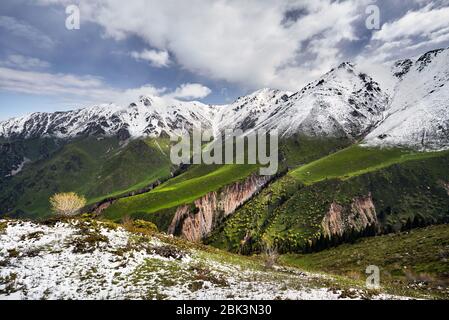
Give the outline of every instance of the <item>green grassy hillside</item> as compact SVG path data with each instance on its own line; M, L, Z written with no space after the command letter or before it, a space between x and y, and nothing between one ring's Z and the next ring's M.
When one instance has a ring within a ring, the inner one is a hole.
M372 265L378 266L380 270L380 285L385 288L391 288L398 294L415 294L420 293L441 298L449 298L449 262L449 224L412 230L397 234L393 234L362 239L353 244L346 244L316 253L299 255L291 254L282 256L281 261L286 264L310 271L319 271L344 276L356 280L363 281L366 277L365 271L367 266Z
M132 197L120 199L104 211L104 216L113 220L117 220L126 215L133 216L153 221L162 229L170 222L176 208L180 205L190 203L211 191L215 191L225 186L245 178L258 171L258 165L194 165L181 175L171 179L150 192ZM314 160L338 150L350 143L344 139L318 139L296 136L280 141L280 156L279 173L289 166Z
M23 159L27 159L27 161L35 161L48 158L64 144L64 141L50 138L40 138L25 140L13 141L9 141L0 138L0 186L3 181L7 181L6 176L10 175L12 169L17 167L17 165L23 162Z
M119 219L125 215L135 216L137 215L141 218L145 218L145 214L149 214L166 209L176 207L180 205L190 203L211 191L217 190L224 186L248 177L252 173L257 172L258 165L213 165L209 166L201 165L196 165L185 173L168 181L157 188L147 193L121 199L117 201L104 211L104 217L114 220ZM154 219L151 217L147 216L148 221Z
M293 171L269 186L243 206L231 217L206 241L216 246L237 252L248 253L261 250L264 244L268 243L285 252L294 251L315 250L363 235L348 234L342 239L334 239L335 243L322 239L321 223L330 206L334 202L349 210L354 199L360 197L365 197L370 194L375 206L379 222L379 232L388 232L398 230L408 225L421 225L445 221L449 216L449 197L441 182L449 182L449 152L419 154L396 150L383 149L379 150L369 149L365 150L356 146L311 163Z
M160 139L135 140L124 146L117 138L100 138L90 137L68 142L64 141L52 148L46 148L53 152L45 152L46 156L34 156L36 148L39 155L46 149L30 142L27 151L34 163L28 164L22 172L5 182L0 193L0 214L8 214L14 216L41 217L49 214L48 197L57 192L73 191L86 196L90 205L106 198L118 196L143 188L155 180L169 176L171 167L169 159L170 148L168 139ZM111 219L117 220L126 215L132 215L158 222L159 226L168 224L171 216L163 218L166 211L172 212L178 205L192 202L207 193L247 177L258 169L256 165L196 165L191 167L183 174L169 180L151 192L119 200L106 210L105 216ZM315 139L295 136L280 142L280 171L289 166L306 163L338 150L348 145L349 141L342 139Z
M387 148L383 149L375 148L367 148L356 145L350 147L300 167L289 173L296 179L307 185L315 183L322 180L335 178L346 179L366 173L378 170L395 164L399 164L411 160L415 160L431 158L445 153L443 152L414 152L410 150L394 148Z
M170 176L171 164L167 155L169 146L167 141L158 141L157 147L154 140L135 140L123 145L116 137L100 138L89 137L76 140L65 145L58 151L48 158L39 160L26 166L24 170L5 183L0 194L0 214L8 214L13 216L42 217L50 215L48 199L53 193L73 191L85 196L90 204L102 199L144 187L159 178Z
M279 146L279 150L284 163L290 168L295 168L321 158L327 155L332 154L349 146L352 142L346 138L331 138L309 137L295 134L291 137L281 140Z

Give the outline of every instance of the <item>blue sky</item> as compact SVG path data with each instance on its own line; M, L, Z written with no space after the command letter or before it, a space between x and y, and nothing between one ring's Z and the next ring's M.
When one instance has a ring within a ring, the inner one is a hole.
M143 93L165 95L184 100L194 99L207 103L226 103L263 86L295 91L342 61L350 60L360 63L381 63L404 57L414 56L427 50L449 45L449 1L397 0L389 1L353 0L275 1L261 0L244 2L232 0L206 1L194 0L190 1L116 0L1 0L0 5L0 120L36 111L55 111L82 107L97 103L130 103ZM80 9L81 25L79 30L68 30L65 26L67 5L76 4ZM374 4L379 8L381 30L366 29L367 8Z

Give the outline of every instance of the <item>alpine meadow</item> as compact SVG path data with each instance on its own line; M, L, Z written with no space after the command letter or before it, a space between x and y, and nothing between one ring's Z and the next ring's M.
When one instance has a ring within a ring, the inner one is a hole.
M383 300L449 300L449 9L447 1L358 1L354 0L282 1L138 1L21 1L5 0L0 5L0 300L317 300L364 299ZM181 314L207 316L216 311L179 304ZM247 309L245 314L271 314L270 304Z

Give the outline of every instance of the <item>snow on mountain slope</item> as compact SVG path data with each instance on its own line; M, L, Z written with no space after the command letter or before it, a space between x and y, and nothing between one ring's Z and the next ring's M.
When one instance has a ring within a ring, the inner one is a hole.
M373 146L400 146L409 147L420 150L440 150L449 148L449 49L442 49L429 52L414 60L407 59L396 62L391 70L398 79L391 102L385 114L385 119L365 138L364 145Z
M292 93L268 88L264 88L246 96L238 98L236 101L229 105L217 106L217 112L214 119L214 123L216 124L216 133L226 129L240 129L246 132L259 127L264 123L268 123L272 121L271 117L274 111L281 109L282 110L285 106L285 102L288 101L289 97Z
M404 146L424 150L443 149L449 147L449 86L449 50L433 50L416 59L398 60L391 68L395 81L387 85L375 75L371 76L362 68L346 62L295 93L270 89L263 89L243 97L228 105L210 106L197 102L184 102L157 97L141 97L138 103L132 103L127 107L112 105L103 105L75 111L50 113L38 113L0 123L0 138L30 138L44 136L52 136L64 138L87 134L113 135L118 134L124 138L141 136L178 135L199 127L212 130L216 135L226 129L241 129L246 133L259 129L271 130L276 128L281 136L288 137L296 133L312 136L346 137L356 142L365 137L364 146Z
M32 138L46 136L54 136L60 138L74 137L85 134L93 134L110 135L117 134L122 135L126 138L130 136L158 136L165 132L165 134L181 134L200 125L204 128L211 128L212 122L213 110L208 106L198 102L184 102L157 97L142 96L137 103L131 103L128 107L124 107L111 104L96 106L89 108L65 112L45 113L34 113L24 117L11 119L0 124L0 136L7 138Z
M280 122L284 118L283 134L288 136L298 132L313 136L345 136L356 139L363 135L379 121L388 101L388 95L382 92L378 84L369 76L361 72L353 65L349 63L343 63L337 68L330 71L320 79L308 85L298 93L291 97L283 114L276 115Z
M222 108L218 114L219 120L214 121L219 125L219 130L230 128L235 129L250 130L263 129L268 130L277 129L282 136L290 136L296 133L300 133L311 136L341 136L353 138L359 137L381 120L381 116L385 106L388 102L388 96L382 92L377 83L369 76L358 71L356 67L349 63L343 63L338 67L294 94L277 90L263 89L245 97L239 99L231 105Z
M263 89L238 99L230 105L208 106L198 102L183 102L155 97L142 97L138 103L133 103L126 107L111 105L102 105L76 111L49 113L35 113L24 117L9 120L0 124L0 137L13 138L30 138L44 136L52 136L64 138L85 134L101 134L105 135L120 134L126 136L158 136L164 132L170 135L189 131L201 125L203 129L212 129L216 135L224 129L242 129L245 133L258 129L272 130L277 129L282 136L290 136L297 132L313 136L343 136L353 138L358 138L378 122L389 98L369 76L360 72L351 64L344 63L296 93L270 89Z

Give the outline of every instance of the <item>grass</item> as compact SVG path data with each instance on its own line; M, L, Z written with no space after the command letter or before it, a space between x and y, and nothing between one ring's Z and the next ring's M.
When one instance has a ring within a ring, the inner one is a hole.
M121 144L118 139L113 137L101 139L90 137L78 139L64 146L50 157L42 159L26 166L24 170L7 182L0 195L0 213L32 218L44 217L50 214L48 199L54 193L72 191L85 196L90 204L105 198L111 197L144 187L158 179L169 176L171 169L171 163L168 156L168 141L140 140L134 140L125 145ZM11 213L10 208L14 208Z
M169 180L159 187L148 193L124 199L119 200L105 211L105 216L111 219L117 219L124 215L137 215L141 218L144 218L145 214L153 213L181 205L190 203L209 192L217 190L226 185L242 179L255 172L258 167L258 165L196 165L191 167L188 171L181 175ZM289 166L307 162L340 149L347 145L347 141L335 139L314 139L300 136L291 138L281 141L280 146L280 152L285 161L280 164L280 169L285 165Z
M348 277L354 280L364 281L366 277L365 271L367 266L374 265L380 268L380 285L399 294L407 294L430 295L436 297L449 298L449 225L438 225L406 232L362 239L354 244L345 244L321 252L309 254L289 254L281 256L281 262L304 270L324 272Z
M96 179L92 183L87 193L90 199L90 203L94 203L103 199L105 196L110 197L117 196L135 190L141 189L158 179L169 176L172 166L168 158L169 150L169 144L168 140L158 139L148 139L146 140L137 140L130 143L123 151L119 152L102 164L101 169Z
M354 145L345 149L300 167L290 172L289 174L306 185L309 185L327 179L348 179L352 177L375 171L395 164L399 164L411 160L427 159L449 153L447 152L414 152L410 150L394 148L366 148L358 145Z
M14 208L12 216L42 217L49 214L48 198L56 192L73 191L86 196L89 205L110 197L117 197L145 187L156 180L170 175L171 167L168 157L170 150L170 143L168 139L156 139L136 140L123 147L116 138L97 139L87 138L71 142L47 158L27 166L20 174L8 182L6 190L0 193L0 203L3 203L0 213L5 213ZM175 207L180 204L190 203L207 193L244 178L254 172L257 166L253 165L194 165L186 173L169 180L161 186L149 193L121 200L106 211L106 216L116 219L129 214L143 215ZM282 142L280 151L289 164L306 162L345 146L345 141L322 140L318 141L303 137L295 137ZM319 144L319 148L313 147ZM161 217L155 220L165 219Z
M181 175L168 181L157 188L147 193L121 199L117 201L104 211L105 218L116 220L125 215L148 214L156 212L161 210L178 206L184 204L190 203L211 191L215 191L224 186L245 178L257 170L257 165L224 165L210 166L198 165Z
M318 137L309 137L295 134L291 137L282 140L279 146L279 150L285 160L289 168L295 168L321 158L325 156L336 152L344 148L348 147L351 143L347 138L334 138L328 137L324 138Z
M352 147L333 155L325 157L326 161L318 160L306 166L310 168L308 177L299 179L292 174L288 174L272 183L240 208L206 239L206 242L220 248L247 254L259 252L266 242L274 243L280 252L303 252L309 250L320 250L329 245L324 238L321 242L322 230L321 224L332 203L336 203L342 207L344 216L352 212L354 200L369 197L373 202L378 218L378 232L386 233L399 231L408 225L420 226L446 221L449 213L449 199L442 183L449 181L449 152L422 154L406 153L400 150L360 150L360 147ZM365 233L354 234L348 229L346 234L334 242L339 242L363 236ZM359 158L359 162L352 162L347 158L349 153ZM332 165L331 159L335 160L335 166ZM374 230L366 230L370 235Z

